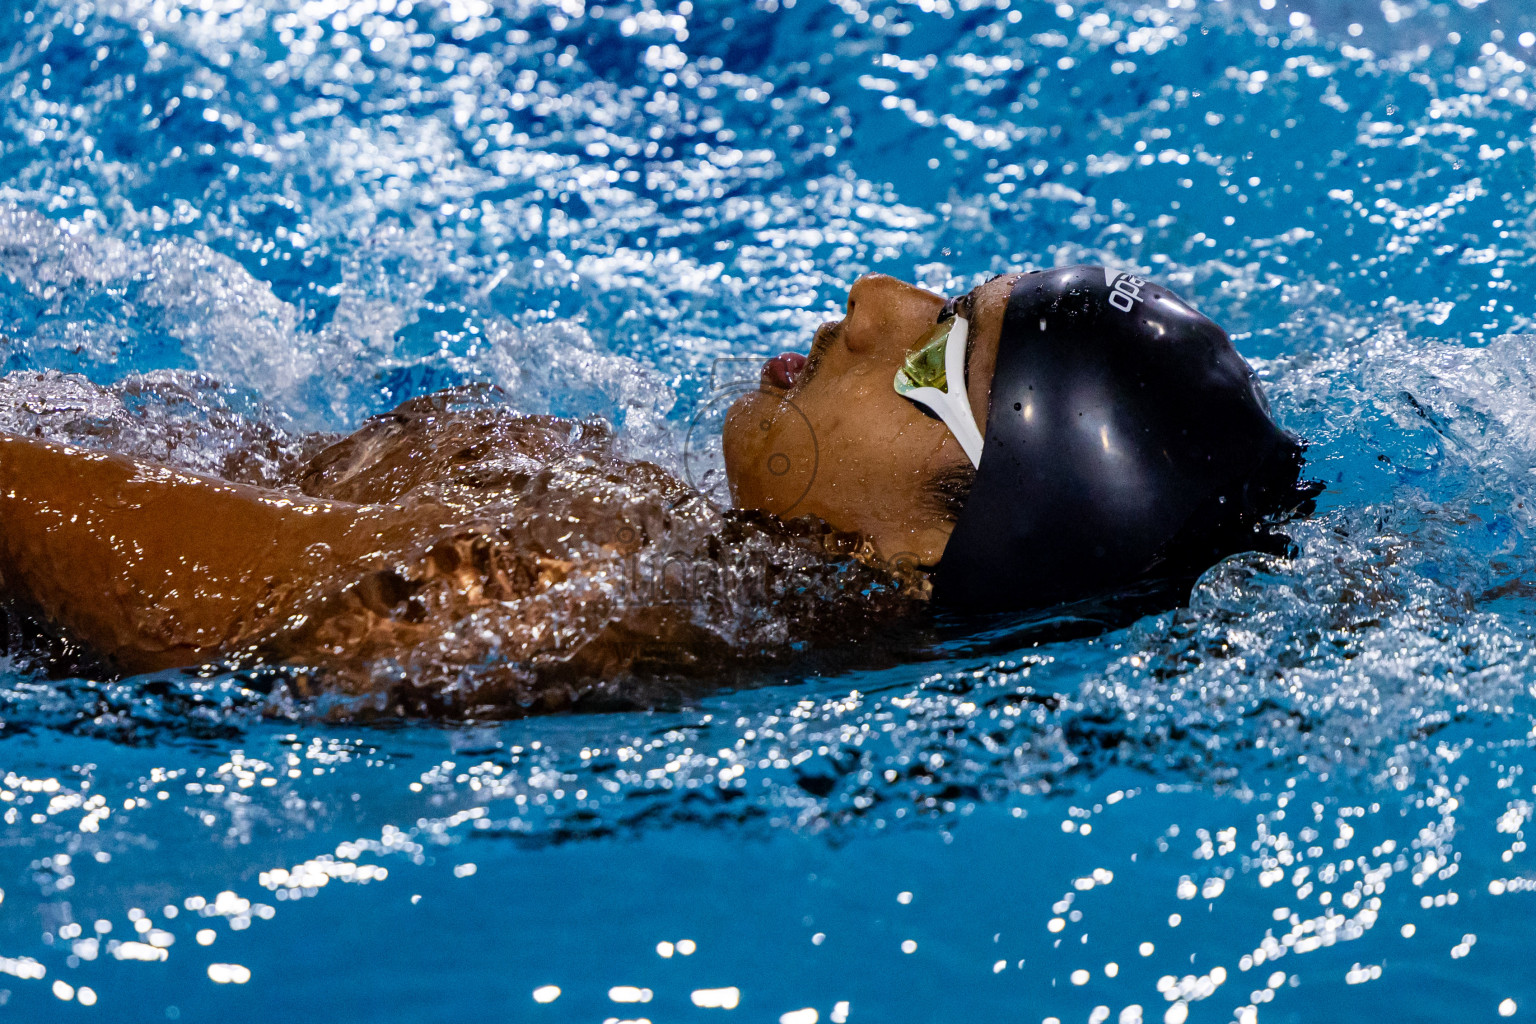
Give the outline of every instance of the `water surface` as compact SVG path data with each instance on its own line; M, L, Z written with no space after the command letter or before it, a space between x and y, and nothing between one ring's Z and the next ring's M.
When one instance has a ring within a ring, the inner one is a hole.
M1532 813L1536 415L1532 325L1536 17L1514 2L876 2L483 3L73 0L7 6L0 123L0 422L60 440L127 450L209 472L276 472L306 431L342 431L402 400L462 382L492 381L523 411L608 418L625 448L720 492L707 431L690 430L763 355L804 346L860 273L882 270L954 293L999 270L1092 261L1156 276L1229 328L1265 378L1279 420L1309 439L1312 473L1329 483L1314 517L1292 527L1296 558L1236 557L1210 571L1182 607L1098 636L1004 648L957 642L937 660L881 670L769 671L751 685L656 710L483 725L345 726L271 715L254 677L179 673L152 679L50 678L20 649L1 678L0 1000L20 1020L318 1020L1184 1021L1481 1020L1536 1013L1527 920L1536 880L1522 831Z

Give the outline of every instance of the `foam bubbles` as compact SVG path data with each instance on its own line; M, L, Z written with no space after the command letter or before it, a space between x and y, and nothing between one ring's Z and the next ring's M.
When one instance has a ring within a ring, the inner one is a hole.
M802 347L859 272L885 269L951 292L1014 266L1106 261L1166 280L1234 331L1327 487L1314 518L1290 525L1296 558L1236 557L1205 576L1184 608L1126 622L1002 623L985 635L936 632L877 667L701 673L621 695L659 710L435 733L339 734L268 698L278 684L261 672L120 681L55 651L15 652L4 691L6 726L73 745L7 788L6 826L41 906L111 916L108 888L167 874L135 841L83 853L120 835L166 841L214 903L183 892L185 935L107 920L41 947L0 959L7 975L35 981L56 953L148 972L217 938L197 915L224 917L242 940L298 899L324 914L343 885L394 900L431 855L454 890L431 890L426 907L494 902L489 870L453 878L452 864L491 863L515 842L554 852L626 836L824 836L835 867L877 835L893 846L982 834L1031 857L1004 865L1037 904L1010 903L999 885L980 909L995 943L924 930L924 961L962 960L997 984L1029 978L1070 984L1080 963L1125 963L1132 947L1170 981L1169 1021L1233 971L1237 1020L1308 1012L1314 984L1373 1008L1395 997L1372 973L1388 956L1518 991L1483 952L1499 940L1460 893L1517 901L1528 884L1532 492L1536 439L1528 131L1535 94L1524 15L1490 5L1401 4L1306 16L1274 3L1009 6L842 4L811 25L786 4L595 12L596 6L451 4L434 17L385 4L124 3L19 6L8 22L18 57L2 105L10 138L0 218L0 426L251 482L282 483L314 452L309 430L343 431L407 398L473 380L498 383L521 411L604 417L617 427L612 450L680 471L689 422L773 350ZM593 981L587 999L619 982L662 1000L783 984L777 958L692 990L663 974L717 947L680 939ZM727 586L699 628L736 629L743 648L791 642L788 616ZM462 644L434 663L467 691L488 651L518 635L519 615L455 618ZM792 955L844 956L860 913L818 905ZM702 449L704 489L720 497L717 451ZM886 904L911 878L880 878L869 886ZM703 515L683 531L704 544L721 523ZM130 766L102 736L164 764ZM770 1015L811 998L776 988ZM568 606L600 607L603 580ZM255 988L283 976L253 960Z

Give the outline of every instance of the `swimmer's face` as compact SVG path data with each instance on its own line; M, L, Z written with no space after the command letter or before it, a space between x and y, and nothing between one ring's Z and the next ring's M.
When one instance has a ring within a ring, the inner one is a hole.
M935 325L946 298L882 274L860 277L848 293L845 318L818 328L808 358L789 353L767 362L759 389L735 402L726 420L723 441L727 473L737 507L765 510L786 518L814 514L838 529L861 533L885 560L907 559L925 565L937 564L954 524L931 490L936 477L968 465L967 456L946 426L894 391L893 380L908 351ZM975 421L985 431L991 382L1004 312L1016 275L1004 275L972 291L967 386Z

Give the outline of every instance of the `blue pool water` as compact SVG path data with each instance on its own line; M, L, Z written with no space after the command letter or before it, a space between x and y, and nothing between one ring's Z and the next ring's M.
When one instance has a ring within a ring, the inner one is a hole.
M1522 832L1536 806L1536 307L1536 12L1517 0L1159 0L1159 4L1084 0L691 0L606 3L466 0L11 0L0 12L0 425L219 472L232 450L279 461L305 430L342 430L404 398L468 380L499 382L522 409L610 418L629 450L717 488L715 452L692 426L755 358L804 345L858 274L878 269L953 292L1003 268L1096 261L1157 276L1230 328L1328 487L1289 561L1239 556L1210 571L1183 607L1099 636L1005 650L957 641L935 662L819 677L789 667L684 707L484 725L357 726L278 716L237 676L50 679L19 649L0 676L0 1015L24 1021L1152 1021L1517 1020L1536 1014L1536 860Z

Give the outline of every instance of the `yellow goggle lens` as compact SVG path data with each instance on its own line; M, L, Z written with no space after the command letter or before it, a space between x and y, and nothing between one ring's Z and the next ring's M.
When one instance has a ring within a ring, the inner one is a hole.
M895 381L896 390L900 395L918 388L929 387L943 391L947 390L946 362L946 349L953 320L947 320L931 329L907 355Z

